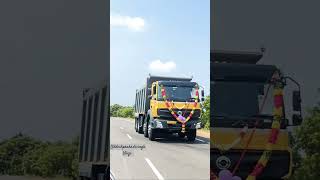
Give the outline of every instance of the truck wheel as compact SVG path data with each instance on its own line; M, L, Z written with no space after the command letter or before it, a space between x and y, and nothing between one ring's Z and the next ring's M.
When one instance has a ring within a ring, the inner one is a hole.
M140 116L139 119L141 120L138 120L137 125L137 130L139 131L136 131L140 134L144 133L143 132L143 126L140 127L139 123L140 124L139 122L143 122L143 116Z
M181 132L179 132L178 135L180 138L184 138L186 134Z
M196 135L196 129L192 129L188 131L187 134L187 140L190 141L195 141Z
M146 120L143 125L143 127L144 137L148 137L148 125L147 121L149 120Z
M149 125L148 130L148 136L149 140L154 141L156 137L156 135L154 134L156 134L152 128L151 129L151 125Z
M107 178L106 174L102 173L98 173L100 174L97 174L97 180L106 180ZM110 177L109 176L109 178L110 178Z

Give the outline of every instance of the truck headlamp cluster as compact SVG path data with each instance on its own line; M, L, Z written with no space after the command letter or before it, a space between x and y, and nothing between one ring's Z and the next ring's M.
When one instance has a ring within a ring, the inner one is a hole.
M163 126L161 122L160 121L156 121L156 128L163 128Z

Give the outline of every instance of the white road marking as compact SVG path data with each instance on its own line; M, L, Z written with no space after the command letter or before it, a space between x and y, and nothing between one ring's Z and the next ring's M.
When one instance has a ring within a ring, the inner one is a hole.
M131 139L133 138L128 134L127 135L129 139Z
M121 127L119 128L123 130L125 128Z
M111 174L112 180L115 180L115 173L114 175L113 171L110 170Z
M196 138L197 141L204 142L205 144L205 141L200 139Z
M164 180L163 176L160 174L160 173L148 158L145 158L146 161L153 171L155 175L156 175L159 180Z

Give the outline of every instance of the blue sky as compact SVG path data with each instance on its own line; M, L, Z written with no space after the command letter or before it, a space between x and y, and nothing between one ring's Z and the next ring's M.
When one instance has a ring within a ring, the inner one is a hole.
M194 0L111 0L110 34L111 60L111 75L110 79L111 87L111 104L134 105L135 91L143 86L149 73L156 75L187 77L193 76L193 80L205 87L205 94L209 94L210 72L210 0L204 0L199 1Z

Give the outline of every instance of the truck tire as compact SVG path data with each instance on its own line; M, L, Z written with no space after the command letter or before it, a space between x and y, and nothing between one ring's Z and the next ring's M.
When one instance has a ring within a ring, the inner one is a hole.
M100 174L97 174L97 180L107 180L107 178L106 174L102 173L98 173ZM110 177L109 176L109 178L110 178Z
M156 133L154 131L151 127L151 125L149 125L148 130L148 137L150 141L154 141L156 137Z
M143 124L143 129L144 137L148 137L148 120L145 120Z
M139 122L143 122L143 116L139 116L139 119L137 123L137 130L139 131L136 131L140 134L144 133L143 132L143 126L140 127L139 123L140 124Z
M91 180L87 177L79 176L81 177L78 177L79 180Z
M181 138L185 138L185 135L187 134L180 132L179 131L178 136Z
M187 140L191 142L195 141L196 135L196 129L192 129L188 131L187 134Z

